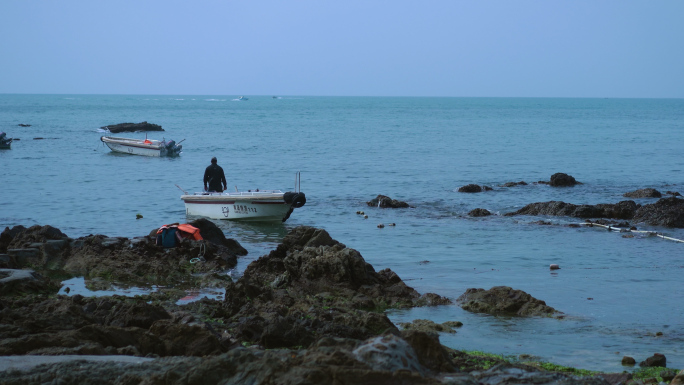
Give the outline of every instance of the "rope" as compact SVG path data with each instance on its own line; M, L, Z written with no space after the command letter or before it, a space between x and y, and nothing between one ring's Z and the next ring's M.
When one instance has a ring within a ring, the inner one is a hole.
M583 225L591 227L596 226L604 228L608 230L608 231L627 232L646 234L649 236L655 236L660 238L677 242L684 243L684 240L679 239L666 236L662 234L658 233L654 231L641 231L634 229L633 231L632 229L616 227L608 225L604 225L596 223L589 222L588 222L578 224Z
M198 257L190 259L189 263L194 264L200 262L206 262L206 260L204 257L204 255L206 251L206 246L204 242L205 241L200 241L200 249L198 255Z

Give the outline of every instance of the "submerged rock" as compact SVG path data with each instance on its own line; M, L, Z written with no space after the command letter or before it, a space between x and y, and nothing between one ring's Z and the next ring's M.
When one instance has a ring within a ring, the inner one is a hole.
M651 188L646 188L642 189L639 189L631 192L625 193L623 195L624 197L635 198L658 198L663 197L661 193L655 189Z
M639 365L641 367L666 367L666 359L665 355L659 353L655 353L653 356L649 357L644 361L640 362Z
M367 205L372 207L387 208L407 208L411 206L408 203L390 198L390 197L382 195L378 195L377 197L367 202Z
M567 174L563 173L554 173L550 178L549 185L553 187L566 187L573 186L580 183L575 180L575 178Z
M528 183L524 181L521 181L517 182L507 182L504 184L499 186L502 187L510 187L523 186L528 185Z
M123 123L112 125L108 125L100 128L110 131L112 133L130 132L151 131L164 131L160 125L148 123L149 122L145 121L140 123Z
M552 307L547 306L545 302L537 299L525 292L520 290L515 290L506 286L497 286L487 290L479 288L470 288L455 301L465 310L478 313L486 313L494 315L538 316L551 316L563 314Z
M684 228L684 200L673 196L671 197L659 199L656 203L644 205L638 208L635 213L633 220L635 222L642 222L654 226L661 226L679 228Z
M457 192L470 193L478 193L483 191L483 189L481 186L474 184L469 184L458 188Z
M566 216L580 218L600 218L623 219L632 219L637 211L639 207L634 201L622 201L616 204L578 205L557 201L551 201L547 202L540 202L529 204L514 212L504 214L504 216L525 215L535 215Z
M471 210L468 214L469 216L474 217L480 217L489 216L493 214L489 211L485 209L479 208L475 208L477 209Z

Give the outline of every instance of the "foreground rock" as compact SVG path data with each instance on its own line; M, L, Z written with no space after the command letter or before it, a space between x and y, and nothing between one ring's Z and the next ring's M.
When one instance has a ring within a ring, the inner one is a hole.
M362 339L396 328L382 312L388 308L407 308L417 306L450 304L451 300L432 293L422 295L404 283L395 273L388 269L377 272L363 258L359 252L333 240L325 230L302 226L292 230L275 250L251 263L237 282L227 286L225 304L213 313L227 320L232 338L261 345L268 348L307 346L322 336Z
M140 123L122 123L113 125L109 125L101 127L103 129L108 130L112 133L130 132L153 131L164 131L160 125L149 123L145 121Z
M209 357L172 357L134 364L77 361L73 362L38 366L28 371L13 371L0 374L3 384L48 383L73 384L166 384L173 385L202 384L206 385L225 384L256 384L260 385L291 384L429 384L454 384L463 385L524 383L528 384L609 385L604 379L599 377L579 378L564 374L545 372L521 365L501 364L483 372L459 373L453 364L457 362L457 352L443 350L436 340L427 335L413 332L410 336L389 334L363 341L346 339L323 338L310 348L296 351L280 349L264 351L239 347L221 355Z
M104 278L110 281L121 281L133 285L179 285L193 281L191 274L198 273L221 272L237 265L237 256L246 254L246 250L235 241L226 239L218 228L209 220L201 219L190 223L201 229L200 234L207 234L207 241L197 241L185 240L175 248L165 249L156 244L156 228L147 236L130 239L121 237L114 238L101 235L91 235L75 239L70 238L59 230L51 226L34 226L27 228L20 226L5 229L0 236L0 253L6 252L8 257L4 267L12 269L22 269L30 267L36 270L72 276L82 276L87 279ZM191 263L192 258L199 258L205 260L200 263Z
M131 298L119 297L90 298L42 295L38 296L0 297L0 355L33 354L80 354L101 355L121 354L166 356L175 355L215 355L244 344L256 344L268 348L299 348L309 346L322 337L363 339L377 336L388 330L398 332L396 328L382 311L390 307L403 308L415 306L449 304L449 300L435 294L419 295L388 268L377 273L357 252L334 240L323 230L307 227L299 227L292 231L274 251L250 264L241 278L235 283L226 277L222 282L226 289L226 301L204 300L179 308L163 291L148 296ZM65 271L77 271L87 276L121 276L107 260L115 260L123 255L111 252L123 243L122 253L129 257L127 262L119 267L137 281L146 278L154 282L161 281L135 254L137 247L152 248L141 240L142 246L127 244L125 239L88 236L81 245L65 254ZM177 275L177 280L190 279L198 270L173 258L176 249L167 249L161 253L167 256L158 263L173 266L163 270L164 280L170 281L169 275ZM19 233L10 243L39 240L35 234L61 234L53 228L36 226ZM156 260L158 255L146 255L146 260ZM196 265L212 266L207 253L207 262Z
M226 298L222 301L205 299L182 307L175 304L175 297L162 290L153 294L131 298L117 296L85 298L81 296L27 295L16 297L0 297L0 355L81 355L159 357L150 361L94 361L76 360L0 372L0 382L4 384L45 383L74 384L222 384L235 383L264 384L445 384L500 384L525 382L539 384L607 384L596 378L577 378L520 366L500 366L484 372L462 373L480 367L470 355L441 346L435 330L460 326L455 322L438 325L428 321L415 323L400 332L381 311L389 307L398 308L451 303L448 299L432 294L419 295L388 268L377 272L357 252L334 240L324 230L300 226L291 232L275 250L250 264L240 280L226 283ZM39 227L18 232L9 242L41 243L41 236L60 236L56 229ZM116 238L89 237L92 259L123 241ZM84 270L88 275L97 266L84 261ZM492 358L487 356L486 363L490 366Z
M20 295L40 293L51 292L57 292L60 286L56 283L31 270L5 269L0 269L0 297L12 295Z
M411 206L408 203L391 198L387 196L382 195L378 195L377 197L367 202L367 205L372 207L387 208L407 208Z
M537 316L560 316L562 313L551 307L547 306L545 302L535 298L523 291L504 286L498 286L487 290L475 288L470 288L455 301L465 310L478 313L486 313L494 315Z

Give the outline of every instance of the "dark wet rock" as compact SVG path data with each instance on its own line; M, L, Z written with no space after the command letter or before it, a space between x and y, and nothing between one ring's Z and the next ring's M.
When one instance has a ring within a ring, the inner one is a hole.
M124 364L116 362L100 362L78 361L39 366L27 371L12 371L5 374L3 380L10 385L26 383L29 379L36 383L80 384L85 383L103 383L194 384L257 384L264 385L287 384L375 384L382 385L405 384L442 384L477 385L475 379L468 374L442 370L449 365L448 356L436 350L429 337L412 336L410 341L395 335L390 334L362 341L346 339L323 338L316 345L304 350L294 351L276 349L264 351L239 347L219 355L204 357L171 357L133 364Z
M633 198L658 198L663 197L661 193L655 189L651 188L643 188L645 189L640 189L630 192L623 194L624 197Z
M634 378L632 373L622 372L624 373L599 373L595 376L602 378L610 385L624 385Z
M387 208L407 208L411 206L408 203L394 199L387 196L382 195L378 195L377 197L367 202L367 205L372 207Z
M684 369L683 369L674 377L670 384L671 385L684 385Z
M149 123L145 121L140 123L122 123L113 125L109 125L101 127L103 129L108 130L112 133L130 132L151 131L164 131L160 125Z
M0 235L0 253L6 253L9 245L15 237L27 228L23 226L19 225L11 228L7 227L4 230Z
M573 186L580 183L575 180L575 178L567 174L563 173L554 173L550 178L549 185L553 187L566 187Z
M58 229L48 225L44 226L34 225L27 229L23 226L14 226L12 229L6 228L0 236L0 242L4 243L6 240L10 240L7 244L7 249L13 248L17 248L17 249L29 247L31 244L44 242L48 240L61 240L68 239L68 237Z
M519 181L521 182L508 182L502 185L499 186L501 187L509 187L524 186L529 184L524 181Z
M92 235L76 239L69 238L59 230L50 226L33 226L27 229L21 226L5 229L0 237L2 245L7 245L7 261L2 263L7 267L18 269L30 267L39 271L52 271L75 276L82 276L87 279L101 277L111 280L143 285L188 283L196 279L187 275L194 273L207 273L224 271L237 265L237 255L244 255L247 251L235 241L227 239L211 232L215 225L199 222L201 229L209 232L209 237L213 242L185 240L174 248L166 249L156 245L156 238L152 236L134 238L108 237L101 235ZM199 258L201 263L191 263L192 258Z
M483 189L481 186L474 184L469 184L458 188L457 192L472 193L478 193L483 191Z
M427 333L416 330L405 330L401 332L401 336L411 347L415 353L420 364L430 370L436 372L444 372L449 373L457 371L450 359L448 351L440 344L438 336L432 333Z
M542 372L529 367L517 366L510 364L499 364L483 372L476 372L472 373L475 378L480 385L530 384L540 385L544 384L555 385L583 384L584 385L610 385L606 380L601 377L575 377L567 374L551 372Z
M487 290L475 288L470 288L455 301L465 310L478 313L486 313L494 315L538 316L551 316L563 314L553 308L546 305L544 301L535 298L523 291L504 286L497 286Z
M661 226L677 228L684 228L684 200L673 196L674 197L663 198L659 199L656 203L644 205L638 208L632 220L635 222L640 222L655 226Z
M531 215L535 216L539 215L560 216L564 216L580 218L602 218L625 219L632 219L637 211L639 207L634 201L622 201L615 204L579 205L557 201L551 201L547 202L540 202L529 204L515 212L503 214L506 216L523 215Z
M610 385L604 378L596 376L592 377L575 377L567 374L552 372L546 372L538 371L528 367L517 367L511 364L499 364L483 372L476 372L472 373L475 378L480 385L528 384L543 385L541 384L566 385L572 384L595 385Z
M468 213L469 216L474 217L480 217L489 216L493 214L489 211L485 209L479 208L472 210Z
M652 356L647 358L646 360L639 363L639 366L644 367L666 367L666 359L665 355L658 353L656 353Z
M200 218L188 223L189 224L199 229L200 234L205 241L228 248L231 254L238 256L243 256L248 254L247 250L243 247L234 239L227 238L221 229L213 222L204 218ZM155 228L147 235L152 238L155 238L159 228Z
M632 366L636 365L636 362L634 358L629 356L623 356L621 363L624 366Z
M0 297L5 296L20 296L29 294L44 293L56 293L59 289L60 285L41 275L31 270L0 269Z
M325 230L301 226L292 230L275 250L251 263L237 282L227 286L225 303L216 313L227 319L236 339L256 343L268 348L307 346L321 336L362 339L396 328L382 311L388 308L403 308L451 303L448 299L432 293L421 295L402 281L395 273L388 269L377 272L363 258L358 251L351 249L331 238Z
M401 323L398 325L404 330L413 330L420 331L426 333L456 333L455 327L459 327L462 326L462 323L453 321L448 321L444 323L440 324L430 320L422 319L416 319L411 322Z
M124 352L137 352L142 355L153 354L161 356L176 355L195 355L200 356L220 353L227 350L213 332L203 325L182 324L159 305L149 304L143 299L117 297L91 298L59 296L55 298L32 298L0 300L0 355L33 354L45 355L86 354L96 355L117 354L118 349Z
M210 272L221 271L234 267L237 263L237 257L234 252L226 247L209 242L185 240L173 248L166 249L156 245L155 239L148 237L130 239L124 238L111 238L101 235L94 235L77 239L79 247L72 247L61 270L75 276L82 276L86 278L107 277L112 280L144 285L153 284L161 285L180 284L191 280L188 274L196 273L205 274ZM198 263L191 263L192 259L200 257L205 260Z
M663 380L663 381L668 383L670 382L676 377L677 373L673 370L667 369L669 370L666 370L660 371L659 375Z

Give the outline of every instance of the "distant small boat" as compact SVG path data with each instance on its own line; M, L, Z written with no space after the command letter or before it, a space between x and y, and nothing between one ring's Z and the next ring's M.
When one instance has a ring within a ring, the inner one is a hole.
M114 152L137 155L158 157L167 156L176 156L180 154L182 147L180 144L182 141L177 143L172 140L167 141L163 140L136 139L125 138L106 136L102 136L101 141L103 142Z
M12 138L7 138L5 132L0 132L0 149L9 149L11 148L11 144L13 140Z
M238 100L243 101L249 100L249 99L243 96L240 96L238 99Z

